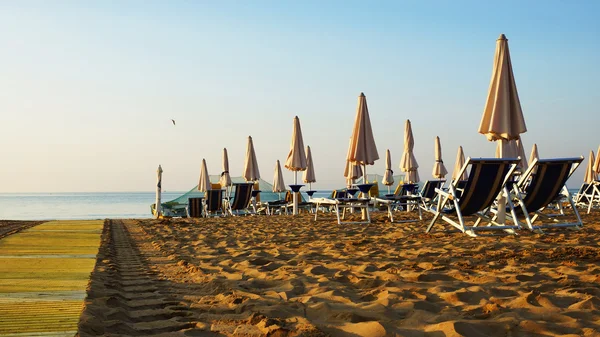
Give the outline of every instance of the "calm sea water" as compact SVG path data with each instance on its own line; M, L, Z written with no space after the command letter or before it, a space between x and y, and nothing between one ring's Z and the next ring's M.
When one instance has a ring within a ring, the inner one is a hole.
M73 219L136 218L151 218L150 205L155 202L155 192L119 192L117 193L0 193L0 219L21 220ZM180 197L185 192L163 192L162 197L162 203ZM315 197L328 196L331 191L316 193Z

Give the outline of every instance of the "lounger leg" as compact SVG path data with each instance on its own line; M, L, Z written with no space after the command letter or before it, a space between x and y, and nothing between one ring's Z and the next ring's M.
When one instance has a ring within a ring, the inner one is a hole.
M337 203L335 206L337 219L338 223L338 225L341 225L341 221L339 213L339 206Z

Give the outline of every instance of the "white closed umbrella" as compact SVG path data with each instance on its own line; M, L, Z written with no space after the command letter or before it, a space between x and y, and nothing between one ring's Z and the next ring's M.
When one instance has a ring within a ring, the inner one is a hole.
M161 166L160 164L157 170L157 181L156 192L155 213L155 218L157 219L160 217L161 213L161 197L162 179L162 175L163 171Z
M248 182L254 182L260 180L260 174L259 170L256 156L253 144L252 138L250 135L248 138L247 149L244 168L243 173L244 179Z
M296 115L293 122L293 131L292 138L290 146L290 150L288 154L285 166L288 170L294 171L294 185L298 185L297 178L297 172L306 170L307 166L302 134L299 118ZM298 192L294 191L293 194L293 216L298 214Z
M529 161L528 163L530 166L535 159L539 159L538 148L537 149L537 144L534 143L532 147L531 153L529 157Z
M600 145L596 153L597 157L596 157L594 162L593 169L595 173L595 174L597 177L599 173L600 175Z
M459 174L466 161L462 146L459 146L456 159L454 168L452 176L453 181L467 180L468 179L467 172L463 172L463 173L460 177Z
M286 187L283 178L281 166L279 160L277 160L276 163L273 182L272 192L277 193L285 192L286 191Z
M597 177L593 168L593 167L595 160L594 152L590 150L590 154L588 158L588 165L587 165L584 177L584 183L590 184L594 182L597 178Z
M311 190L312 192L312 188L311 184L316 182L316 178L312 156L311 150L310 146L306 146L306 161L307 169L304 171L303 176L303 182L309 184L309 190Z
M404 150L401 159L400 164L400 168L402 172L406 172L406 181L410 183L418 183L420 179L418 172L418 168L419 166L413 152L414 148L414 139L410 120L406 120L405 124L404 143Z
M361 176L362 176L362 171L361 167L354 162L352 162L348 159L350 155L351 147L351 139L350 141L347 157L346 159L346 163L344 171L344 176L346 179L348 187L354 184L354 180Z
M364 165L363 176L363 183L367 181L366 165L373 165L375 161L379 159L371 125L367 102L364 93L359 94L357 110L350 143L350 150L348 160L358 165Z
M205 159L203 159L202 162L200 176L198 187L198 191L202 192L206 192L212 188L210 180Z
M382 184L388 187L388 194L390 194L390 186L394 184L393 172L391 168L392 167L391 160L391 154L389 149L387 149L386 152L386 160L385 164L386 166L382 180Z
M223 150L223 158L222 167L223 171L220 178L219 182L222 187L226 188L232 185L232 183L229 171L229 165L227 149L225 147Z
M434 178L442 179L446 176L448 172L443 162L442 157L442 152L440 138L436 136L434 145L435 159L432 174Z

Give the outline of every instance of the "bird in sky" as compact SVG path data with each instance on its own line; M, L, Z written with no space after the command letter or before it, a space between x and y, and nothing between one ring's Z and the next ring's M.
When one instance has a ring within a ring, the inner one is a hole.
M172 122L175 127L176 123L174 119L171 119Z

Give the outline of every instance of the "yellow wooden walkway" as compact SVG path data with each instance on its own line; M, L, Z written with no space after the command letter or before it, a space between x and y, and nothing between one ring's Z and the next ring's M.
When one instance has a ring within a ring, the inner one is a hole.
M74 336L77 331L77 326L83 303L90 274L94 267L96 255L98 251L103 224L101 219L91 221L50 221L0 240L0 336Z

